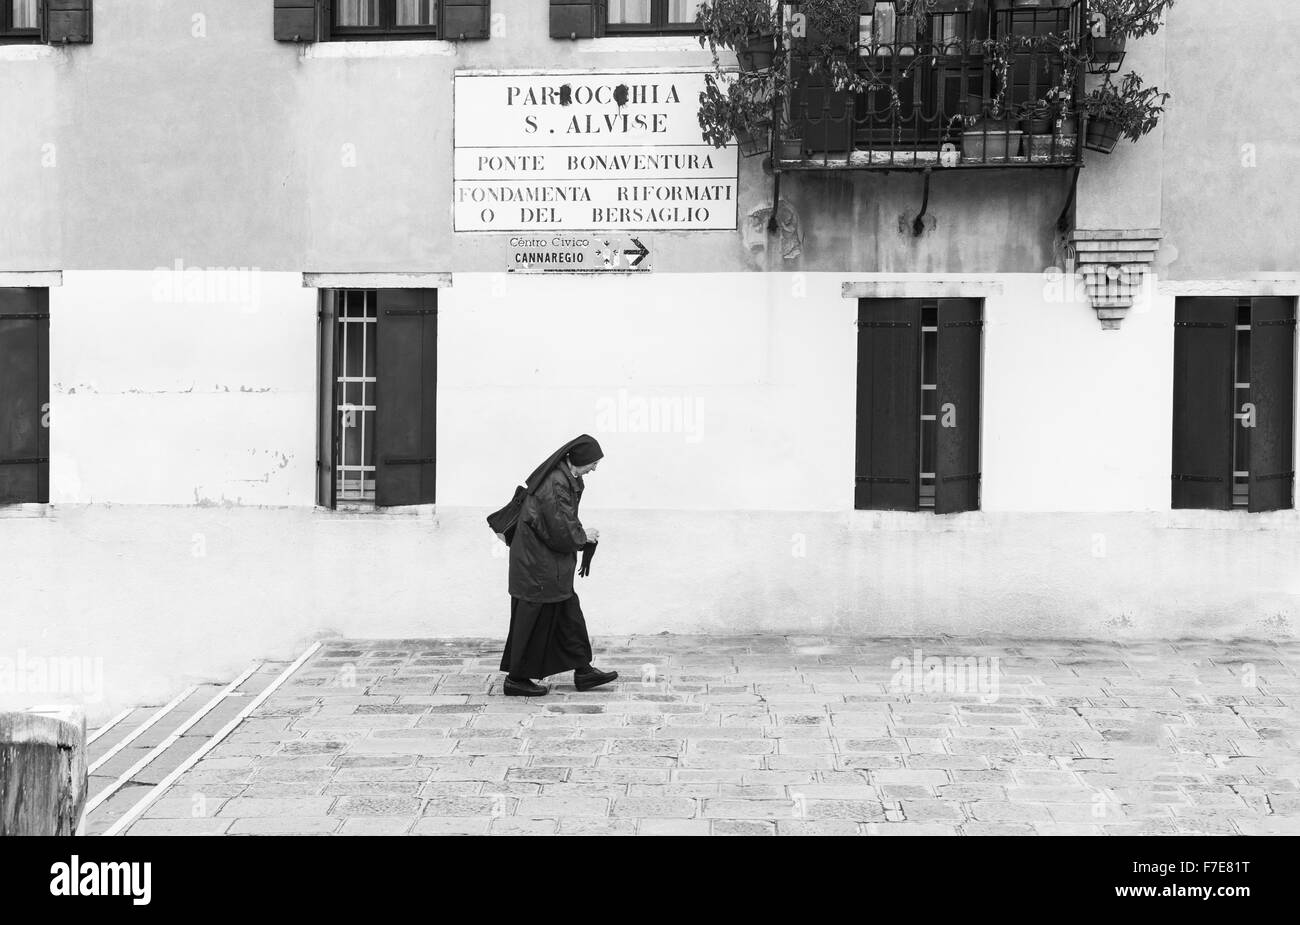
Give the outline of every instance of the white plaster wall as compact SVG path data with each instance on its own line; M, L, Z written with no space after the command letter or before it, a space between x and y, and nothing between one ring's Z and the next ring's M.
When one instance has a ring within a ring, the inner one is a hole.
M986 301L983 413L983 509L989 511L1065 512L1144 511L1169 510L1172 431L1173 298L1155 295L1154 283L1130 312L1119 330L1103 330L1092 308L1071 295L1067 277L1003 276L1004 294Z
M311 505L314 499L316 386L316 292L302 287L302 274L257 271L168 271L65 271L62 286L50 290L51 332L51 501L55 503L178 504L215 503Z

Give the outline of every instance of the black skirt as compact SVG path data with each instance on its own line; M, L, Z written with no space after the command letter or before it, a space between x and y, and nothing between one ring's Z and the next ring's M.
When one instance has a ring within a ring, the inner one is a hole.
M512 596L510 628L499 669L520 678L542 678L588 665L592 658L592 648L577 594L563 601L548 603L529 602Z

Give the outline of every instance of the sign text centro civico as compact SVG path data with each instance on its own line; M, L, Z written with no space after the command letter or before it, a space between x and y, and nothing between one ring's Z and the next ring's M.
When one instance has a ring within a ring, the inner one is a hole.
M705 72L456 72L455 74L454 157L454 227L456 231L503 231L638 229L734 230L737 226L737 147L716 148L704 141L696 118Z

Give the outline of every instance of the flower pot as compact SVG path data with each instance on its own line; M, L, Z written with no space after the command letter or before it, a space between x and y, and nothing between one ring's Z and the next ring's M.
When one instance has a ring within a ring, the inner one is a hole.
M1076 0L1012 0L1012 8L1018 8L1039 9L1062 8L1068 8Z
M1053 120L1048 116L1036 117L1028 117L1020 120L1019 127L1026 135L1037 135L1050 134L1052 131Z
M1090 60L1088 66L1089 72L1095 74L1114 73L1118 71L1125 55L1126 36L1116 36L1092 37L1089 43L1089 52Z
M1077 158L1077 147L1078 137L1076 133L1058 134L1052 136L1056 139L1053 160L1060 162L1074 162Z
M736 51L739 66L742 71L749 72L762 71L772 68L775 54L775 35L771 33L750 33L743 43L737 46Z
M800 161L804 159L803 143L801 138L785 138L781 140L779 147L779 160L784 161Z
M1107 154L1112 153L1120 137L1119 126L1109 119L1089 119L1087 125L1085 148Z
M983 163L994 163L1005 162L1012 157L1018 156L1022 132L1018 130L994 130L981 126L966 132L962 135L962 162Z
M1026 136L1028 160L1033 163L1053 163L1074 161L1077 149L1077 135L1060 135L1049 133L1045 134L1034 134Z

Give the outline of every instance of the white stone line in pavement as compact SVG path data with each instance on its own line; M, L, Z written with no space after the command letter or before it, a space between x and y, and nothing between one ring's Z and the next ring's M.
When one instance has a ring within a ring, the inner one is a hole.
M255 663L249 667L183 723L108 786L89 800L84 809L84 814L88 815L129 781L141 770L151 763L224 700L231 695L260 667L260 663Z
M191 685L184 690L175 698L124 738L88 767L88 773L92 774L120 751L150 728L197 690L197 685Z
M93 743L104 734L110 730L118 723L134 712L134 708L127 708L115 716L106 723L94 730L87 740L87 746Z
M129 826L163 793L184 773L221 742L248 716L304 664L322 646L318 640L309 647L225 726L157 784L139 801L126 812L103 834L107 836L118 836Z

